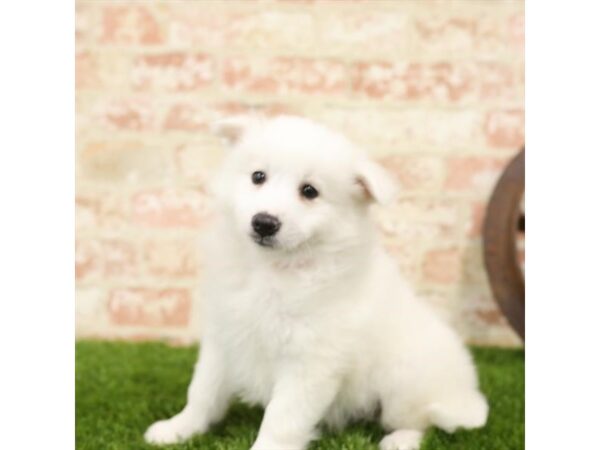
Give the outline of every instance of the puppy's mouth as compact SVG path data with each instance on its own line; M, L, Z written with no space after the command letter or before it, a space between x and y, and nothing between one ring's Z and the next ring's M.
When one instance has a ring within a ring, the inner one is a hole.
M267 248L272 248L276 247L277 243L277 240L272 236L265 236L263 237L257 234L252 234L251 237L259 246Z

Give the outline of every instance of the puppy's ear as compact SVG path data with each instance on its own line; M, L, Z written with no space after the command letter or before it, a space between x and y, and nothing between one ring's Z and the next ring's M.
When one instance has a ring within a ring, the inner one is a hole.
M253 126L257 125L260 121L257 117L249 116L242 116L240 115L218 120L211 125L211 132L222 139L227 145L232 146L236 145L247 131Z
M391 176L390 174L379 165L367 159L363 159L358 165L356 180L361 189L361 195L363 199L369 202L376 202L380 204L388 204L394 201L398 195L399 187L395 180Z

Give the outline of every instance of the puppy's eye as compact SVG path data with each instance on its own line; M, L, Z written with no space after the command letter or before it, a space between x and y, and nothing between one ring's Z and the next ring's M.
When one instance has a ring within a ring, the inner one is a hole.
M251 177L253 184L258 185L262 184L266 181L267 177L265 173L261 171L257 171L253 172Z
M316 198L319 194L319 193L316 188L309 184L305 184L300 187L300 192L302 196L308 199L312 199Z

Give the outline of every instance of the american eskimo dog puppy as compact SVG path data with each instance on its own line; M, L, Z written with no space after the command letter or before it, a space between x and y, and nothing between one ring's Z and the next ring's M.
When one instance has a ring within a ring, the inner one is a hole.
M489 408L479 389L472 358L455 333L424 304L418 300L380 244L368 213L371 203L392 201L397 190L390 176L341 135L306 119L283 116L271 119L232 118L219 123L217 131L232 147L213 185L219 218L205 244L206 268L201 351L188 392L187 405L175 417L154 423L144 435L147 442L158 444L176 443L204 431L223 417L233 396L267 408L252 450L301 450L316 438L319 424L337 427L356 419L377 419L389 433L380 443L381 450L418 450L424 430L433 425L447 431L484 426Z

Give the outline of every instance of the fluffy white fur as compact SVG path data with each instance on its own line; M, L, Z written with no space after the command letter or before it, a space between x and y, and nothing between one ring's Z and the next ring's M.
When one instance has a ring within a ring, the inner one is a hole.
M379 445L384 450L418 450L423 431L432 424L451 433L458 428L482 427L487 420L488 404L478 389L476 372L470 356L456 334L417 299L379 243L368 213L370 203L393 200L396 187L387 174L341 135L304 119L285 116L263 121L237 118L220 123L217 132L228 140L232 148L215 182L215 197L220 210L218 220L202 252L207 256L203 317L204 321L201 355L195 369L184 410L170 419L157 422L146 431L145 440L157 444L173 443L203 432L223 417L233 396L267 408L253 450L301 450L316 438L319 423L339 427L353 419L378 417L383 427L390 432ZM283 225L268 247L258 245L252 234L251 218L261 211L278 217ZM299 187L308 182L318 190L320 196L312 200L301 197ZM252 184L251 173L264 170L268 178L263 185Z

